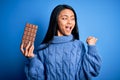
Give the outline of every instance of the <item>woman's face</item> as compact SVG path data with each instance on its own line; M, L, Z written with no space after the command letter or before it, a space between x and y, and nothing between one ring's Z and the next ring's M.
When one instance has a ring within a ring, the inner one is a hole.
M58 30L57 32L58 36L63 36L70 35L75 25L75 17L73 11L69 9L65 9L61 11L58 17L58 27L59 25Z

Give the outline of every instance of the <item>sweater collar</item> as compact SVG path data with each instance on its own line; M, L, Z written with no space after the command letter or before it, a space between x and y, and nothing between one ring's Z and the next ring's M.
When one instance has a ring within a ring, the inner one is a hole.
M72 40L73 40L73 35L71 34L72 35L64 36L54 36L52 42L53 43L61 43L68 42Z

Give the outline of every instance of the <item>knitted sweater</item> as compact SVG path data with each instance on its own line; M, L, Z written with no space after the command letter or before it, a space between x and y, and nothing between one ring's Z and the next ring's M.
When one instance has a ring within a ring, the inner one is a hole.
M35 56L35 57L28 60L25 66L25 70L26 78L28 80L91 80L92 76L94 76L94 77L98 75L100 70L101 64L101 60L97 52L96 47L97 46L92 46L88 45L88 49L87 53L83 43L79 40L74 40L72 35L68 35L70 36L55 36L49 45L44 44L39 46L39 50ZM47 46L46 48L42 49L42 48L46 46Z

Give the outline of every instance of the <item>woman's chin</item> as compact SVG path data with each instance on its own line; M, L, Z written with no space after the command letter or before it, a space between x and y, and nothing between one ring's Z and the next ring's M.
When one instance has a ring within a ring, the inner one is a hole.
M67 33L63 36L67 36L71 35L71 33Z

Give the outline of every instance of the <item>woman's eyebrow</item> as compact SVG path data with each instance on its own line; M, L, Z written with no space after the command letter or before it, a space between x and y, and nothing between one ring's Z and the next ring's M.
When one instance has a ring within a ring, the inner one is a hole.
M67 15L61 15L61 17L65 17L63 16L68 17L68 15Z
M68 17L69 17L68 15L61 15L61 17L65 17L63 16ZM71 17L74 17L74 15L73 15L69 16Z

